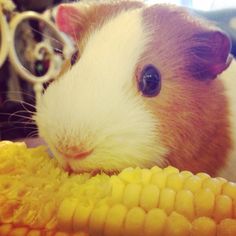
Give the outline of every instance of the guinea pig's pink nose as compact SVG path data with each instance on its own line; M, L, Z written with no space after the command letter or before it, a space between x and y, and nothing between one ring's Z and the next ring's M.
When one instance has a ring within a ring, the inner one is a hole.
M66 150L59 150L59 151L63 156L67 158L78 159L83 159L90 155L93 151L94 150L88 150L88 151L76 146L70 146L72 147L67 147Z

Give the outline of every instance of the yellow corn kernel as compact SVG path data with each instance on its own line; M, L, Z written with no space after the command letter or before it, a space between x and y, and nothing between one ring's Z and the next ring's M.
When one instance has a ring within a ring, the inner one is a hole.
M36 210L33 210L29 209L27 213L25 211L21 217L18 218L20 218L18 222L22 222L23 225L32 225L34 221L35 218L37 217ZM44 224L45 226L45 223Z
M94 236L99 235L103 235L104 228L105 222L107 215L107 214L109 210L109 206L105 204L101 204L101 205L94 208L91 213L89 223L89 233Z
M77 199L73 199L67 198L65 199L64 199L59 208L57 215L58 222L57 227L64 230L71 231L72 229L72 220L74 212L75 211L78 200Z
M191 231L191 225L189 221L183 216L175 212L172 212L170 216L167 219L166 225L165 227L164 236L189 236Z
M15 147L17 144L21 143L22 146L23 145L24 146L25 145L22 141L22 143L21 142L17 143L15 141L14 146L13 143L13 142L6 140L2 141L0 143L1 152L2 151L4 150L3 147L11 147L13 150L13 147Z
M57 223L56 213L55 216L48 222L46 224L44 227L46 228L44 229L50 230L55 229L57 226L58 221Z
M202 183L202 179L199 177L195 175L195 176L193 175L186 179L185 184L184 182L184 187L182 188L192 191L194 193L198 192L201 188Z
M231 218L233 214L233 206L232 199L226 195L219 195L217 196L216 197L214 211L214 218L217 223L226 218Z
M167 174L162 171L158 172L157 172L153 174L151 179L151 183L155 185L159 188L164 188L166 184Z
M139 183L141 180L141 169L139 168L134 168L136 169L131 168L127 168L123 170L118 176L119 178L127 183Z
M16 210L15 208L13 215L14 215L13 222L16 225L25 225L30 222L30 219L27 223L27 220L26 220L30 211L29 205L25 204L27 205L22 205Z
M164 231L167 218L167 215L164 210L158 209L159 208L154 208L148 212L145 219L144 226L144 231L143 235L148 236L162 236Z
M176 191L178 191L182 189L184 181L184 176L179 173L175 173L170 175L167 177L166 187L170 188Z
M75 232L79 231L88 227L88 224L89 218L93 208L93 204L91 203L79 202L78 200L73 216L72 224L73 226L73 231Z
M221 193L222 189L223 182L220 179L216 178L208 178L204 180L202 184L202 188L207 188L211 190L215 195L219 195Z
M225 183L229 182L224 178L222 177L217 177L217 179L222 183L222 187Z
M159 208L165 210L166 213L169 214L173 211L174 207L175 201L176 192L174 190L167 188L163 188L165 189L162 189L160 193Z
M163 171L163 169L157 166L153 166L150 170L152 174Z
M184 170L186 171L181 171L180 173L181 177L182 175L185 180L190 177L193 176L193 173L189 171L188 171Z
M74 233L69 236L92 236L88 234L89 233L83 232L76 232L78 233Z
M112 185L111 199L114 204L122 202L123 198L123 196L125 185L123 181L117 176L111 176L110 181Z
M148 169L141 169L141 183L145 185L150 183L151 178L152 174L152 172Z
M200 177L201 180L204 181L212 177L209 176L211 175L207 175L209 174L202 172L200 172L195 175L199 177Z
M175 211L184 216L188 219L191 220L193 220L195 216L194 201L194 196L192 192L188 190L181 190L177 192L175 201L175 205L174 207Z
M215 201L215 197L213 193L208 189L202 189L195 194L194 199L195 208L196 212L196 216L206 216L211 217L213 213Z
M112 236L121 236L123 231L123 226L127 212L127 208L123 205L121 204L117 204L110 208L107 214L107 216L105 224L104 235L106 236L110 236L112 232Z
M234 200L236 200L236 183L230 182L228 182L223 185L223 189L222 194L227 195L230 197Z
M163 171L166 175L175 174L179 173L179 170L176 168L172 166L169 166L165 168L164 167Z
M84 232L76 232L78 233L74 233L69 236L90 236L88 233Z
M139 201L141 189L141 185L139 184L127 184L124 191L123 198L123 203L129 208L131 208L139 205Z
M0 195L0 208L7 200L6 196L2 195ZM1 143L1 142L0 141L0 143Z
M130 209L127 214L125 219L124 230L124 235L131 236L143 236L143 231L145 216L145 212L142 208L138 207L133 207L135 208Z
M217 236L235 236L236 234L236 219L226 219L222 220L218 226L217 231Z
M144 210L148 211L158 206L159 202L159 199L160 191L158 187L154 185L150 184L145 186L144 186L141 192L140 201L140 208L141 206Z
M57 232L53 235L56 236L70 236L68 233L64 232Z
M55 236L55 233L57 232L51 231L45 231L47 232L43 232L43 236Z
M206 217L198 217L200 218L196 218L192 223L192 227L191 236L215 236L217 231L217 229L215 221L213 219Z
M9 233L12 229L12 225L10 224L4 224L0 225L0 234L1 236L5 236L9 235Z
M44 206L42 206L40 210L37 219L39 220L32 222L32 226L39 228L46 224L47 225L47 229L50 229L50 223L53 218L55 218L55 213L56 201L54 200L52 200L48 202L45 202Z
M20 207L20 202L17 200L9 200L4 203L4 204L0 206L0 222L5 223L12 223L13 221L14 216L14 212Z
M42 235L40 231L41 230L30 230L27 234L27 236L41 236Z
M25 227L16 227L18 228L13 228L10 233L11 236L26 236L28 231L29 230Z

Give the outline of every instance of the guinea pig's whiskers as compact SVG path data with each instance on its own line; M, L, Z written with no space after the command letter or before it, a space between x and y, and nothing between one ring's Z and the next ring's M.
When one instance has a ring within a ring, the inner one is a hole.
M33 112L27 112L31 115L29 116L23 114L25 114L25 110L20 110L13 113L5 112L1 112L0 115L5 116L6 116L7 120L2 122L1 123L3 126L5 122L6 124L6 126L13 126L13 128L22 129L26 129L26 127L31 129L35 127L36 127L36 125L34 120L31 116L35 113ZM23 127L21 126L24 125Z
M37 130L33 130L33 131L29 133L26 137L27 138L31 138L38 137L38 131Z
M32 122L16 121L13 121L9 123L9 121L5 121L7 122L2 122L1 125L4 125L5 124L9 126L9 124L12 126L19 128L22 128L22 125L26 125L28 126L26 127L31 128L35 127L35 124ZM24 126L25 129L26 126Z
M25 111L24 110L20 110L13 113L7 112L1 112L0 115L7 116L9 116L10 119L14 117L24 118L25 119L33 121L35 120L31 117L26 115L22 115L25 114ZM31 115L32 115L36 114L32 112ZM24 114L21 115L21 113L22 113ZM19 112L20 114L18 114Z
M22 115L24 114L25 114L26 111L24 110L20 110L16 111L14 113L10 112L0 112L0 115L10 116L11 115L17 115L19 112L21 114L22 113L21 117L22 116L24 116L22 117L29 119L27 118L31 118L30 117L26 115ZM31 114L36 114L32 112L31 112Z
M25 132L25 127L19 126L15 126L10 128L5 129L5 133L9 132L9 133L14 131L17 130L24 130ZM31 129L33 129L32 127Z
M35 133L37 132L37 128L35 122L31 116L35 114L36 113L28 110L23 105L24 109L15 111L16 112L1 112L0 115L4 117L5 117L5 121L2 121L1 124L4 128L5 125L4 132L5 134L10 133L14 133L12 132L23 130L25 134L26 131L27 133L27 130L32 132L31 130L35 131Z
M32 101L35 101L35 96L27 91L22 90L20 91L4 91L0 92L0 94L7 95L11 94L16 95L24 95L32 99Z
M29 110L24 106L26 105L34 109L35 111L36 109L35 105L28 102L17 99L8 99L4 101L3 104L3 105L7 104L5 103L16 102L22 105L25 110L25 111L29 112L33 112Z
M10 115L9 116L8 121L11 122L11 120L13 117L26 119L30 121L33 121L31 117L26 116L17 114L17 112L15 112Z

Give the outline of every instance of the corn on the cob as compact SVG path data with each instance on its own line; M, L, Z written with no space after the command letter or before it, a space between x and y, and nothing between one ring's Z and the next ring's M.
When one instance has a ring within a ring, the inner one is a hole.
M48 156L43 147L29 149L22 143L0 142L0 236L94 236L98 235L111 236L125 235L162 236L236 236L236 184L221 178L212 178L203 172L195 175L187 171L180 171L173 167L164 168L154 167L152 169L128 168L117 175L109 176L102 174L92 177L88 174L74 175L69 175L58 167L56 162Z

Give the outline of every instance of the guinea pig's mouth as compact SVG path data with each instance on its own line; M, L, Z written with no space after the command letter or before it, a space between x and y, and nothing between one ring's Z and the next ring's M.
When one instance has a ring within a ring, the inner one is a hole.
M95 175L104 173L109 176L120 173L121 170L119 170L115 168L103 169L105 168L91 168L81 167L75 170L71 165L70 162L70 160L83 160L93 153L94 151L94 149L84 151L77 151L77 152L74 150L78 150L78 147L71 147L66 149L62 149L54 146L55 151L62 157L63 157L65 161L63 165L62 163L62 168L67 172L70 174L84 174L86 173L90 175L91 176L95 176Z
M65 152L65 150L62 150L58 148L56 148L57 152L58 152L64 157L70 159L75 159L79 160L84 159L90 155L93 151L93 149L84 151L79 150L77 147L72 147L68 148Z

